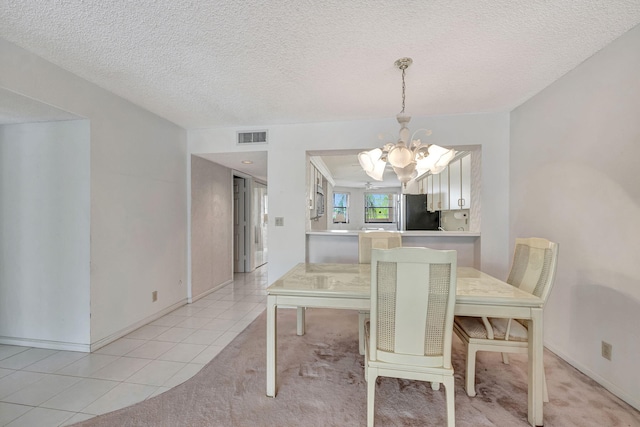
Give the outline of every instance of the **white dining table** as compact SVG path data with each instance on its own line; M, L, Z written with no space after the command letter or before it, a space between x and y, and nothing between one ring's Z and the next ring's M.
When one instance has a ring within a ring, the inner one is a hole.
M300 263L267 288L267 338L266 395L272 397L276 397L277 385L277 306L297 307L297 334L302 335L305 331L305 307L359 310L363 317L370 309L370 264L324 264ZM455 314L463 316L482 316L525 319L529 321L528 374L528 421L533 426L543 425L543 302L540 298L521 290L485 273L470 267L457 267L456 301ZM360 348L362 352L363 339L362 320L359 329Z

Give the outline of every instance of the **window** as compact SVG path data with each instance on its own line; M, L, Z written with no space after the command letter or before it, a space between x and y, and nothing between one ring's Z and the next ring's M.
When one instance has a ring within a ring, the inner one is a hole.
M365 201L365 223L390 223L395 222L395 201L396 195L392 193L365 193L364 197Z
M348 211L349 203L349 193L333 193L333 223L348 223L349 221Z

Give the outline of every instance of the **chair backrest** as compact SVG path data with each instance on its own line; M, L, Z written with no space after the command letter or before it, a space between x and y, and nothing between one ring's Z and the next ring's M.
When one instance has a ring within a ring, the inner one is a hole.
M367 264L371 262L371 249L390 249L400 247L402 246L401 234L389 231L370 231L368 232L360 232L359 235L358 243L359 263L365 263Z
M456 280L457 252L453 250L439 250L415 247L385 250L372 249L371 282L370 341L370 359L416 366L451 368L451 345L456 294Z
M511 270L507 279L507 283L539 297L545 302L550 292L554 282L558 253L558 244L542 238L517 238L516 242Z

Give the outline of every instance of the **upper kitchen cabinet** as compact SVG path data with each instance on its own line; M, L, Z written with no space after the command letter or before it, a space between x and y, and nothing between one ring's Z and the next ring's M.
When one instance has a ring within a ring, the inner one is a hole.
M424 186L424 191L427 195L427 208L430 212L441 210L449 210L450 201L449 200L449 178L447 168L442 172L435 175L429 175L423 179L425 183Z
M429 175L422 179L423 183L423 187L421 193L426 193L427 197L426 207L428 211L432 212L437 209L437 202L434 207L434 201L435 197L433 185L433 175Z
M439 198L439 205L441 210L450 210L450 199L449 178L448 169L438 174L433 176L439 180L438 184Z
M331 212L332 206L326 202L331 199L335 182L329 170L320 157L310 155L307 159L307 205L308 209L307 224L307 230L311 231L326 230L332 218Z
M315 167L313 163L309 163L309 177L308 181L309 185L308 194L308 203L310 211L310 219L316 219L324 215L325 211L325 193L326 181L322 173Z
M469 209L471 204L471 156L468 154L463 157L456 159L449 164L448 168L449 190L449 210Z

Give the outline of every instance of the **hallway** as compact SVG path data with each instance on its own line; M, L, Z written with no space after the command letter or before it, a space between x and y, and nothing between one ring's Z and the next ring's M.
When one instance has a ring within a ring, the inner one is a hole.
M5 345L0 345L0 426L16 427L21 426L64 426L124 407L157 395L187 380L212 359L259 315L265 308L267 280L267 264L250 273L236 273L232 283L191 304L186 305L92 353L51 350Z

